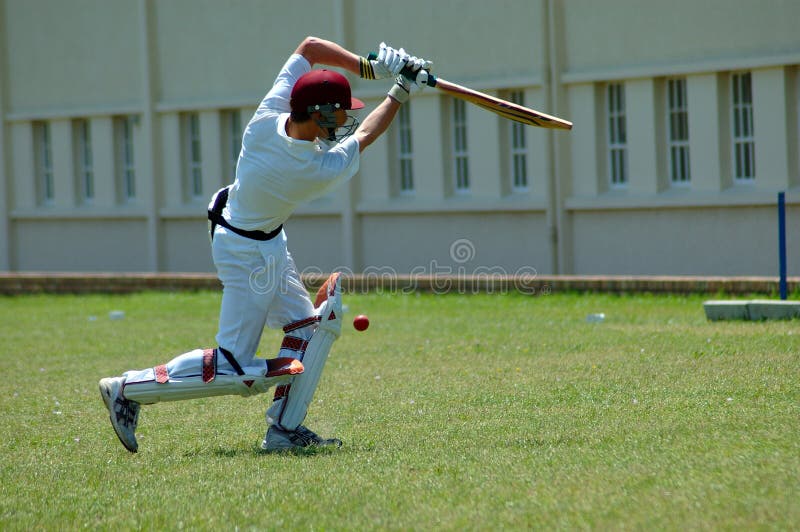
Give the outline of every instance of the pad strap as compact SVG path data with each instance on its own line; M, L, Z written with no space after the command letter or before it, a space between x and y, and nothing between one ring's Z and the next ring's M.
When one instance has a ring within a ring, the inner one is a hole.
M287 349L302 353L304 352L309 342L300 338L289 336L285 336L281 345L281 349Z
M228 363L231 365L238 375L244 375L245 373L241 366L232 354L232 353L222 347L218 347L217 351L223 355Z
M283 332L286 333L308 326L321 321L321 316L313 316L308 318L291 323L283 327Z
M156 382L160 384L166 384L169 380L168 369L166 364L160 364L162 365L155 366L154 369L155 378Z
M277 386L274 393L273 402L284 398L288 395L291 385L290 383Z
M216 372L216 355L214 349L207 349L203 351L202 368L202 379L204 383L208 383L214 380Z

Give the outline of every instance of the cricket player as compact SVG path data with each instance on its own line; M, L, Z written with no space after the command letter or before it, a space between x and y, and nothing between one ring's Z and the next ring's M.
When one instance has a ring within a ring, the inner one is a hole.
M276 386L273 401L266 413L268 427L261 448L272 451L318 446L341 446L341 440L322 438L302 424L332 344L340 334L342 313L340 280L334 273L312 303L289 252L283 225L299 205L324 195L353 176L359 168L360 153L386 131L400 107L409 98L412 87L423 87L431 63L381 43L377 59L367 60L328 40L307 36L288 59L244 131L234 184L217 191L209 206L212 255L223 290L215 349L194 349L156 367L125 372L122 376L100 379L99 388L115 432L127 450L137 452L136 429L141 404L230 394L255 395ZM394 79L386 98L360 123L347 112L364 107L364 103L352 96L348 79L334 70L312 69L316 64L343 69L367 79ZM277 359L257 359L255 355L264 327L282 328L285 334Z

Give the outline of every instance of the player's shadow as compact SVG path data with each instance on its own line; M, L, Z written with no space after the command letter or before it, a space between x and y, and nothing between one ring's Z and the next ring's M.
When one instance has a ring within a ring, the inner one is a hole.
M353 452L356 449L339 449L328 447L315 447L276 451L269 451L261 449L259 446L244 448L228 448L218 447L211 450L203 449L198 449L187 451L183 453L185 457L195 457L210 454L218 458L237 458L243 456L250 456L254 455L267 457L282 456L288 455L293 456L310 457L320 455L324 455Z

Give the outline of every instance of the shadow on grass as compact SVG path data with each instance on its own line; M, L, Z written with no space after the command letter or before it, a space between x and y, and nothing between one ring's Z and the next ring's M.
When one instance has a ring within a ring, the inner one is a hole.
M286 455L305 457L310 457L320 455L330 455L337 454L342 452L341 448L337 448L334 446L326 446L322 447L316 446L309 446L311 447L274 450L264 450L259 448L255 451L257 455L266 456L288 456Z
M188 450L183 453L184 457L189 458L198 457L204 455L211 455L218 458L236 458L244 456L293 456L310 457L320 455L331 455L346 452L352 452L353 449L345 450L332 447L314 447L280 450L276 451L272 450L264 450L257 446L246 448L226 448L218 447L210 450L202 448Z

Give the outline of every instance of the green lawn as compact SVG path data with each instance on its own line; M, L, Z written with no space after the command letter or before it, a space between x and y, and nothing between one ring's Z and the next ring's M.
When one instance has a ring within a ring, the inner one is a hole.
M0 298L1 366L5 377L0 384L0 530L124 529L453 530L571 529L797 529L800 524L800 322L706 322L700 297L630 296L560 294L537 297L514 295L449 296L382 294L345 296L349 319L360 312L370 315L371 329L360 334L348 326L334 348L306 423L320 434L344 439L342 450L301 455L267 455L259 452L269 394L252 398L226 397L143 406L139 427L140 452L132 456L117 441L96 388L98 378L158 364L195 347L213 347L220 294L210 292L121 296L35 296ZM281 335L267 330L260 355L272 357ZM586 323L587 314L605 312L604 323ZM126 312L123 320L108 319L114 309Z

